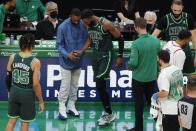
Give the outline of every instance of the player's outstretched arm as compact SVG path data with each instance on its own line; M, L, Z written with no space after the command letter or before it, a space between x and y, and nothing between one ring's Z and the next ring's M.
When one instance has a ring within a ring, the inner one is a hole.
M37 58L32 65L33 75L33 87L35 94L39 101L39 109L41 113L44 109L44 102L42 96L41 88L39 80L40 78L40 71L41 65L39 60Z

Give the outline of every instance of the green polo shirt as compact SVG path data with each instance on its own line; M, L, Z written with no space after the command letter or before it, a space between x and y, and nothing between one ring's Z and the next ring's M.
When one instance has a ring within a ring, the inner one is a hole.
M2 32L4 20L6 12L6 10L4 4L1 4L0 7L0 34Z
M131 48L131 54L128 63L128 67L132 69L132 78L135 80L142 82L149 82L157 79L157 55L160 49L160 40L155 37L151 35L147 34L141 34L138 39L133 42Z
M38 19L38 12L40 12L44 17L45 13L45 8L40 0L17 0L16 3L16 13L23 17L27 17L28 21L32 21L30 22L37 21Z

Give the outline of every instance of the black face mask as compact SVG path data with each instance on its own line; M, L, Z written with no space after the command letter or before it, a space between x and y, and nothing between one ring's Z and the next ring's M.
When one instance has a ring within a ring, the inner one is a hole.
M58 18L58 12L56 11L54 11L50 13L50 17L54 19Z
M91 21L89 25L89 27L93 27L97 24L96 23L95 21Z
M153 28L153 24L147 24L146 28L148 33L151 32L152 32Z

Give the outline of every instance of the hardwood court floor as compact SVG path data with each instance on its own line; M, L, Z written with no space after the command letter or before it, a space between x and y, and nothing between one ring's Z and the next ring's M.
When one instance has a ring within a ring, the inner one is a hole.
M37 114L35 122L31 122L29 131L126 131L127 128L130 128L134 126L134 120L135 122L134 113L134 105L131 103L112 103L113 110L116 114L117 117L116 120L109 125L104 127L99 127L96 122L97 120L100 116L102 111L102 107L100 103L90 103L92 102L84 103L79 103L78 102L77 107L80 113L80 118L76 118L71 116L65 121L60 121L58 118L58 104L55 102L49 102L45 103L45 108L44 112L40 114ZM0 131L3 131L5 128L8 120L7 113L7 102L1 102L0 100ZM155 124L154 120L150 117L149 112L149 108L145 108L144 113L144 131L155 131ZM19 131L20 125L20 121L17 122L17 123L14 131Z

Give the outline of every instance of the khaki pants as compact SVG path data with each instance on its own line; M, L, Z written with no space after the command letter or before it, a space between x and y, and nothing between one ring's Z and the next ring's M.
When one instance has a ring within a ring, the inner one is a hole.
M71 101L76 101L77 99L78 83L78 82L80 75L81 69L79 68L80 69L71 70L67 70L61 67L61 73L62 77L61 84L58 97L59 103L66 103L68 99L73 100Z

